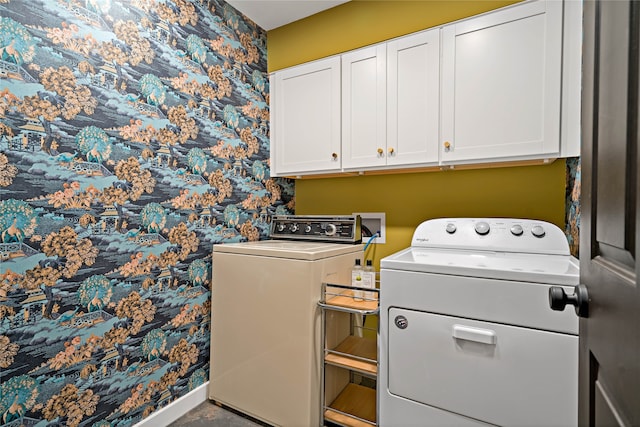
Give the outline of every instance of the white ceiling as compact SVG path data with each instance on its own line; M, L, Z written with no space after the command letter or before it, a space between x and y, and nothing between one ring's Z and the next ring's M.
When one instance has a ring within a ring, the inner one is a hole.
M226 0L226 2L242 13L262 28L267 31L287 24L336 6L345 3L350 0Z

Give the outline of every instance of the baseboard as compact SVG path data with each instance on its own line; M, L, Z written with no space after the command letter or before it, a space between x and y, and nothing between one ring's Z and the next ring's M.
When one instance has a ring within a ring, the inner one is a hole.
M138 423L132 427L165 427L184 415L208 399L208 389L209 381L201 385L184 396L148 416Z

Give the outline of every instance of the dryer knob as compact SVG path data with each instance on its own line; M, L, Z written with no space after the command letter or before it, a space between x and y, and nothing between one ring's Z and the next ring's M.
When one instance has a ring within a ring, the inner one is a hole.
M456 232L457 228L455 224L453 223L447 223L445 228L447 233L452 234Z
M531 232L535 237L541 238L545 236L545 231L543 227L539 225L535 225L537 226L532 227Z
M510 228L511 233L515 236L521 236L523 233L523 227L517 223Z
M329 223L328 225L327 223L325 234L328 236L332 236L336 234L337 228L335 224Z
M482 221L475 224L475 229L476 233L480 235L484 235L488 234L490 230L490 225L486 222Z

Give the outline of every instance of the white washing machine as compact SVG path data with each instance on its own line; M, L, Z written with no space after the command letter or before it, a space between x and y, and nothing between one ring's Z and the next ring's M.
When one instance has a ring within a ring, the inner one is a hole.
M321 423L322 355L321 313L318 307L323 282L349 284L355 259L363 257L363 245L357 243L360 239L359 220L339 217L312 217L278 216L272 220L271 236L286 240L277 240L215 245L213 249L211 348L209 398L272 425L294 427L317 426Z
M571 311L552 311L549 306L549 287L560 286L570 294L579 279L578 261L570 255L565 234L556 226L547 222L521 219L471 218L445 218L425 221L414 232L411 247L381 260L379 368L378 397L379 425L392 427L409 426L577 426L578 348L578 317Z

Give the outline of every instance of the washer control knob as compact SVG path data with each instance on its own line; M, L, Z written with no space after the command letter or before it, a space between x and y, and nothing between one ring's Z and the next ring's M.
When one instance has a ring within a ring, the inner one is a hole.
M488 234L490 230L490 226L487 222L481 221L475 224L475 229L476 233L480 235L484 235Z
M285 230L285 224L281 223L280 222L277 226L277 231L281 232Z
M457 228L455 224L453 223L447 223L445 229L447 233L452 234L456 232Z
M531 232L535 237L541 238L545 236L545 231L543 227L539 225L535 225L537 226L532 227Z
M307 233L311 232L312 228L311 225L306 225L305 228L305 233Z
M291 224L289 228L291 232L294 232L295 233L299 228L298 224L294 223L292 224Z
M515 236L521 236L523 233L523 227L519 224L514 224L510 229L511 233Z
M328 236L332 236L336 234L337 228L335 224L329 223L326 227L325 234Z

